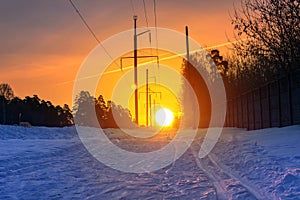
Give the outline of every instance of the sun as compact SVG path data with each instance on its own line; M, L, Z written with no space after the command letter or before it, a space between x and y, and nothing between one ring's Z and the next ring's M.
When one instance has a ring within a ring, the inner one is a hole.
M155 115L155 120L158 125L162 127L166 127L171 125L174 119L174 115L172 111L170 109L166 108L162 108L158 110Z

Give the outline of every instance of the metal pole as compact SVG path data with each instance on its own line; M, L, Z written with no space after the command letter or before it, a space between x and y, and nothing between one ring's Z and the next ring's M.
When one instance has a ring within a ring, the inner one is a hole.
M188 64L190 62L189 49L189 45L188 30L188 26L185 27L186 33L186 44L187 58Z
M151 97L151 93L149 96L150 108L150 125L152 128L152 107L151 103L152 103Z
M148 104L148 91L149 93L148 89L149 91L148 86L149 88L148 81L148 69L146 69L146 126L148 126L148 109L149 111Z
M289 107L290 121L290 125L294 125L293 109L293 101L292 97L293 99L292 91L293 93L292 88L292 76L290 72L288 74L288 90L289 94L288 92L289 103Z
M156 116L156 104L155 106L156 102L154 97L153 102L153 107L154 115L154 119Z
M133 17L134 21L134 77L135 93L135 116L136 124L138 124L138 86L137 69L137 40L136 25L137 17L136 15Z
M185 27L186 37L186 49L187 65L188 70L190 67L193 67L190 65L190 61L189 48L189 43L188 30L188 26ZM193 123L192 125L194 130L196 127L196 125L197 123L195 119L196 119L195 113L193 111ZM194 108L196 105L193 105ZM198 122L199 124L199 121Z

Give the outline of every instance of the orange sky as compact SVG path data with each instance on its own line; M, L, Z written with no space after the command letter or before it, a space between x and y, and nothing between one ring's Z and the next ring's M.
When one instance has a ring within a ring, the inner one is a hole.
M0 49L0 82L10 84L16 95L22 98L27 95L37 94L40 98L52 101L53 103L62 105L66 103L70 105L72 100L73 81L81 64L89 53L98 44L87 30L78 16L68 1L55 0L51 1L34 1L2 0L0 10L0 38L1 42ZM212 46L228 42L226 34L232 35L229 13L233 6L233 0L213 0L209 1L181 0L157 0L157 26L183 32L185 25L189 25L190 36L203 46ZM142 0L106 0L96 1L88 0L84 1L74 0L79 9L100 40L104 40L115 34L132 28L133 24L132 15L138 14L138 27L146 27ZM146 0L148 20L149 26L154 26L153 1Z

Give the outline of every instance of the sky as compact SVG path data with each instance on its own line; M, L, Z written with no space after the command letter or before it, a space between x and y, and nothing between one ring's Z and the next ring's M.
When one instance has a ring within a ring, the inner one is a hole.
M98 44L91 34L84 25L68 0L1 0L0 13L0 83L8 83L13 88L15 95L21 98L37 94L40 98L52 101L55 105L67 103L72 106L72 96L74 80L81 64L87 56ZM188 24L190 36L204 47L208 47L228 42L228 36L232 35L233 29L231 25L229 13L232 13L234 0L156 0L157 12L157 26L174 30L184 33L184 27ZM133 28L133 14L138 16L137 27L147 27L144 10L144 5L142 0L73 0L73 1L100 41L104 41L115 34ZM153 0L145 0L147 17L149 26L154 26Z

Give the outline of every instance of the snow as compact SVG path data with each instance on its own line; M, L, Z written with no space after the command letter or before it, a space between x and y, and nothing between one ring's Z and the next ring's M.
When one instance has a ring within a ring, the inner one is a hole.
M274 128L252 131L233 128L224 128L216 145L210 153L205 158L199 158L199 150L207 130L200 129L193 143L182 156L170 165L152 172L144 173L126 173L108 167L100 162L87 151L77 134L75 127L55 128L37 127L27 128L15 126L6 126L0 125L0 199L149 199L295 199L300 199L300 126L293 126L281 128ZM120 130L114 129L108 129L112 143L128 151L141 152L148 152L156 150L166 145L171 141L170 134L152 138L144 138L140 141L134 143L130 137L122 135Z

